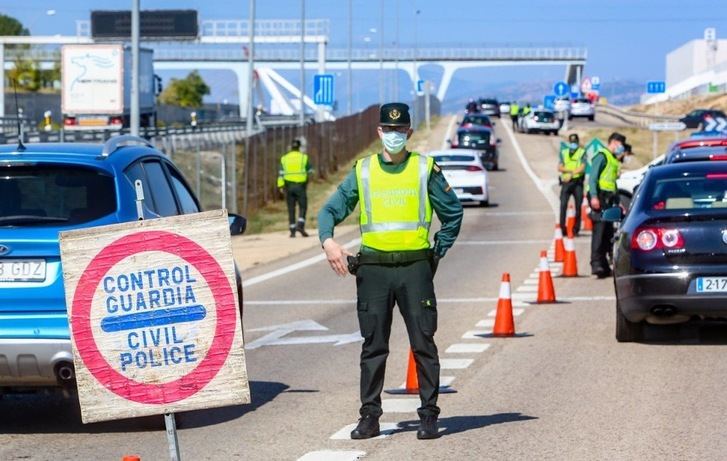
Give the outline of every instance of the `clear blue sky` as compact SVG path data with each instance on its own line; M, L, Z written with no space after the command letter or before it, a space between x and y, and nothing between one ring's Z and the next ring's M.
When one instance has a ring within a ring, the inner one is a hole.
M418 36L419 46L442 44L470 44L475 45L568 43L588 47L589 56L586 74L600 76L605 86L610 79L631 79L640 81L663 78L666 53L689 40L702 37L704 27L716 27L718 36L727 37L727 5L725 0L479 0L465 2L434 0L385 0L384 39L389 44L395 40L396 9L399 4L400 43L408 45L414 42L414 11L419 9ZM75 30L75 19L89 19L91 5L96 9L121 9L130 7L130 1L118 0L24 0L0 0L0 12L16 17L31 29L31 34L72 34ZM247 0L141 0L142 9L189 8L198 10L202 19L247 18L248 7ZM306 0L307 18L328 18L331 23L331 46L345 47L347 43L348 0ZM378 46L381 0L354 0L354 42L365 47L364 37L370 37L370 46ZM257 0L258 18L300 18L300 0ZM488 79L503 81L528 79L528 72L514 68L503 68L495 72L482 70ZM47 9L56 9L55 16L46 16ZM535 72L540 79L545 74Z

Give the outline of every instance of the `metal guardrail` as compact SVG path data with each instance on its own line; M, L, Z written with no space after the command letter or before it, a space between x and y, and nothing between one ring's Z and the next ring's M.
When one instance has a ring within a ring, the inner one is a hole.
M598 105L598 111L607 114L624 122L630 125L641 127L648 127L651 123L666 122L672 122L677 121L681 117L675 116L663 116L626 111L610 104Z
M250 20L232 19L234 20L203 20L199 22L200 37L247 37L250 31ZM301 21L293 19L262 19L255 21L255 35L260 36L292 36L301 35ZM306 19L304 23L305 35L329 36L329 19ZM90 20L76 20L76 35L82 37L89 37L91 33Z
M386 48L380 53L378 49L365 48L351 50L351 60L359 62L378 61L380 56L387 61L401 60L410 61L415 59L425 61L586 61L588 49L575 47L554 48L540 47L486 48L448 47L428 48ZM210 45L191 44L172 47L156 46L153 54L156 61L238 61L247 59L246 51L238 47L232 48L214 48ZM5 52L6 58L12 60L20 58L38 61L60 61L60 51L44 48L18 49L7 48ZM299 61L300 53L299 48L273 48L255 47L255 59L260 61L279 62ZM330 48L326 49L326 62L342 62L348 60L349 53L347 49ZM304 58L308 61L318 61L318 52L315 47L307 47Z

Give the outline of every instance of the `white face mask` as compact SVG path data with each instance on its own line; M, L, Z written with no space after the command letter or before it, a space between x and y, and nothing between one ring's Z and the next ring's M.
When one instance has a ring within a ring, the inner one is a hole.
M383 133L382 143L387 152L391 154L397 154L402 151L406 144L407 138L407 133L401 133L397 131L390 131Z

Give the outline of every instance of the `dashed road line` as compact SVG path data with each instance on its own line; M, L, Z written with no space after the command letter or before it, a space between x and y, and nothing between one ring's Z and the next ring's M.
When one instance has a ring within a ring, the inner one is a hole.
M484 319L479 321L479 322L474 326L483 328L494 327L494 318L487 318L489 319Z
M462 335L462 339L482 339L488 335L489 335L493 332L490 330L471 330L466 332Z
M467 241L457 241L457 246L464 245L480 245L484 246L507 245L532 244L537 244L546 243L549 241L541 240L471 240Z
M474 359L440 359L440 369L464 369L470 366L474 361Z
M403 398L401 399L382 399L382 409L384 413L415 413L421 405L419 398Z
M520 308L513 308L512 312L513 316L519 316L523 314L525 310L526 309ZM488 317L495 317L497 312L496 310L492 310L488 313Z
M367 453L363 451L326 450L320 450L307 453L296 461L355 461L363 458Z
M480 353L486 351L490 346L490 344L461 343L457 343L449 346L445 351L445 353Z

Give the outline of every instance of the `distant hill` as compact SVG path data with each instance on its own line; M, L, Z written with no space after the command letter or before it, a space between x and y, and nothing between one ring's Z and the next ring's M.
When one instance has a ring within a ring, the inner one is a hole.
M522 82L495 82L485 83L459 80L455 78L450 85L446 99L442 106L443 112L452 112L462 110L470 98L487 97L495 97L503 101L517 100L524 102L529 102L534 105L541 104L545 95L551 93L553 84L550 80L544 81ZM610 103L617 105L629 105L638 103L645 84L629 80L619 80L615 81L602 83L601 95L607 98Z

